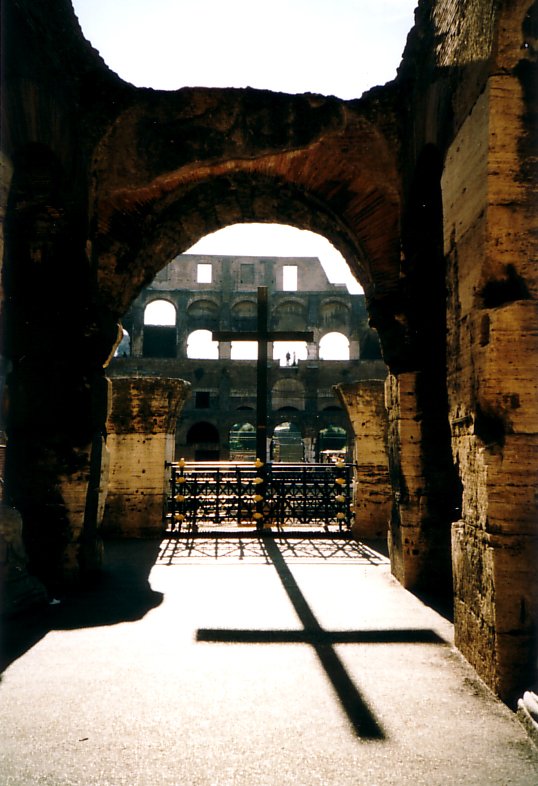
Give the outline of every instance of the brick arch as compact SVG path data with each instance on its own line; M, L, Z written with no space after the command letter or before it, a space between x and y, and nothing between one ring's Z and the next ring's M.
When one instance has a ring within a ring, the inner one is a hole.
M272 310L271 317L276 330L305 330L307 325L308 316L305 303L299 299L286 297L279 302Z
M320 313L321 321L324 331L337 330L348 333L350 328L350 306L342 300L337 298L324 298L320 304Z
M171 315L173 311L174 318L173 321L174 326L177 322L177 309L176 305L173 300L165 296L159 295L148 298L144 305L143 314L144 324L156 324L154 323L146 321L148 309L151 311L151 305L159 303L164 303L171 308L167 309Z
M243 295L235 298L232 303L230 309L232 315L239 319L245 319L256 318L257 310L257 303L256 298Z
M215 298L208 297L204 295L190 298L186 310L187 320L189 328L202 327L209 329L217 329L219 322L219 304Z
M167 95L141 93L138 101L119 117L94 151L94 180L100 188L93 194L94 242L101 291L109 308L122 314L139 291L169 259L191 247L201 237L229 225L246 222L284 223L319 233L328 239L342 254L363 285L368 299L382 299L397 291L399 260L399 217L400 187L395 144L385 106L383 128L375 120L379 107L322 96L292 96L252 90L186 89Z

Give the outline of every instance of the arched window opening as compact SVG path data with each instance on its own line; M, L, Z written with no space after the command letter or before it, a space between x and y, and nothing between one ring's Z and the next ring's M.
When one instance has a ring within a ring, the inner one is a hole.
M257 325L257 308L255 300L241 300L234 304L231 309L231 321L232 329L239 330L255 330Z
M323 302L320 308L321 325L326 329L332 330L345 329L348 324L350 316L349 309L346 303L334 299Z
M329 426L319 432L318 440L319 460L323 463L331 463L337 460L346 458L347 452L347 435L344 428L337 426Z
M130 337L128 331L122 328L122 338L115 351L114 356L115 357L123 358L131 356L131 344Z
M304 446L301 433L298 427L294 424L290 422L285 422L276 426L274 430L272 444L272 459L276 462L300 462L304 461Z
M254 425L248 423L237 423L232 426L230 430L229 440L230 460L235 461L244 461L256 458L256 431Z
M218 460L220 456L220 440L219 433L216 427L210 423L201 421L195 424L189 429L186 438L187 445L194 456L194 461L211 461Z
M219 355L219 345L217 341L213 341L211 331L202 329L191 332L188 337L187 342L187 357L190 359L218 359Z
M176 326L176 310L173 304L169 301L160 299L161 300L154 300L147 304L144 313L144 325L163 326Z
M199 299L192 302L187 309L187 314L190 326L194 328L218 329L219 321L219 308L216 302L205 299Z
M346 336L337 332L331 332L322 337L319 346L319 356L321 360L349 360L350 356L350 342Z
M305 389L303 383L296 379L280 379L274 385L272 389L272 406L274 410L279 410L285 407L292 407L297 410L303 411L305 408Z
M276 305L272 313L272 319L276 330L295 330L306 331L307 323L307 310L304 303L294 300L286 300Z
M258 355L258 343L255 341L231 341L231 360L256 360Z
M177 338L176 329L176 309L171 302L162 299L151 301L146 307L144 313L143 357L172 358L176 357Z
M306 342L296 341L284 342L286 341L278 341L273 343L273 358L280 361L280 367L293 367L297 366L299 361L307 359L308 352Z

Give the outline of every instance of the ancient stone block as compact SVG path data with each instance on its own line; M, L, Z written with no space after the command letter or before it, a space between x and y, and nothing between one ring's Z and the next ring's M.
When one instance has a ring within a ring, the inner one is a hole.
M164 508L167 489L167 475L165 463L174 459L176 419L190 388L189 384L180 379L154 378L114 377L112 383L113 392L111 413L107 424L109 433L107 444L110 455L109 484L103 522L103 534L126 537L138 537L157 536L162 533Z
M458 521L453 527L452 546L455 601L455 640L458 647L490 686L509 703L513 703L526 687L533 684L536 677L536 658L535 633L538 626L538 575L536 571L538 552L538 536L496 535L479 530Z

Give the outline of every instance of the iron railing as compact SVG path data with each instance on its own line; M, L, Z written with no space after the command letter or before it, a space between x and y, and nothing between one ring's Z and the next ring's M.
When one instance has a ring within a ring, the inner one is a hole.
M351 528L353 465L344 463L332 464L293 464L275 463L264 465L259 462L180 462L168 465L171 473L166 515L166 527L169 532L193 532L215 528L238 527L254 527L261 529L274 526L281 530L287 527L321 527L327 530L335 526L341 531Z

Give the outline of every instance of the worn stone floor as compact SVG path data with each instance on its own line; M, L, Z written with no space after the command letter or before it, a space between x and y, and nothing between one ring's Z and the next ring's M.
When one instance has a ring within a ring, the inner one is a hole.
M0 689L0 781L3 786L304 786L331 785L534 786L538 783L538 754L515 715L492 695L453 647L451 623L406 591L391 577L387 559L377 545L340 540L283 540L276 538L206 538L165 542L128 542L108 544L106 571L102 582L47 608L45 615L28 615L4 629L4 671Z

